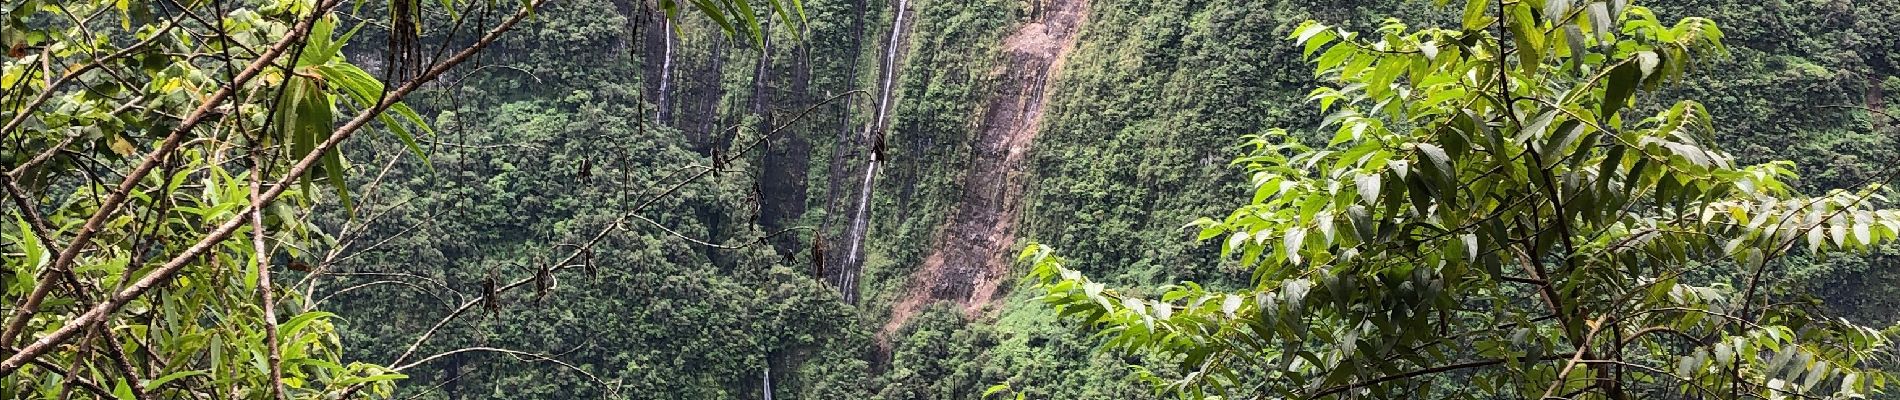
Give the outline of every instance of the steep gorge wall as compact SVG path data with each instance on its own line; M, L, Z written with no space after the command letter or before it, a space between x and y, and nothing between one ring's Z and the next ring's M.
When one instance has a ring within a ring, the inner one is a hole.
M1320 115L1302 100L1313 79L1285 35L1307 17L1365 28L1395 15L1422 27L1436 14L1427 1L1205 0L1166 2L1115 0L910 0L911 33L900 38L889 103L885 165L878 167L863 246L862 303L848 305L811 277L809 266L809 230L794 231L800 245L727 251L686 243L645 226L600 253L602 276L565 280L547 304L519 298L496 316L452 328L452 341L571 352L562 356L655 397L746 398L759 394L765 362L778 398L966 398L992 383L1009 382L1039 398L1125 398L1078 390L1127 384L1120 358L1089 355L1094 339L1078 336L1025 295L1009 296L1011 249L1023 238L1053 244L1093 275L1122 282L1237 281L1246 279L1179 228L1189 220L1226 211L1246 192L1244 177L1228 165L1240 136L1277 126L1309 131ZM478 145L517 141L534 147L469 148L436 155L444 180L408 170L423 200L453 211L401 248L417 253L365 257L363 263L430 266L464 289L496 267L506 274L560 235L612 214L646 179L681 165L705 165L716 134L735 124L756 131L762 121L781 123L818 100L859 88L872 93L826 107L790 132L806 142L747 156L735 170L651 216L690 237L741 240L754 238L763 225L827 227L834 236L850 221L851 205L860 201L860 177L871 146L861 138L873 116L897 0L807 0L811 29L803 44L782 30L766 64L745 41L721 40L706 21L692 21L674 45L665 125L639 126L635 119L654 116L666 37L644 24L608 54L621 24L605 1L575 0L541 15L546 19L484 59L494 65L450 97L468 102L443 137ZM1724 142L1747 157L1798 157L1821 181L1858 179L1861 164L1829 165L1837 156L1866 157L1893 148L1881 136L1853 130L1861 114L1787 100L1831 104L1879 97L1866 85L1892 75L1895 0L1857 2L1840 11L1726 0L1655 3L1663 16L1712 15L1731 32L1737 53L1681 93L1704 100L1729 130ZM524 372L501 360L470 358L438 371L419 369L413 385L426 386L455 373L468 393L506 393L525 398L574 398L591 384L556 371ZM425 295L380 295L345 301L367 320L432 301ZM373 338L417 329L427 318L350 332L370 356L390 351ZM882 334L892 355L885 366L866 366L872 333ZM1877 290L1870 285L1829 285L1823 294ZM1873 259L1843 263L1830 274L1867 270ZM592 161L595 179L574 179L573 167ZM758 356L770 352L810 354L799 361ZM621 14L638 12L640 0L620 0ZM1827 30L1774 36L1810 23ZM1869 303L1864 313L1878 316L1893 305ZM426 221L433 214L414 212L402 217Z
M1048 100L1046 94L1065 59L1074 48L1088 11L1087 0L1051 0L1039 3L1030 15L1034 20L1017 28L1002 44L1004 61L995 72L1000 76L987 101L975 134L970 164L959 180L962 190L956 207L932 242L929 254L907 284L909 292L897 301L881 334L891 334L920 308L933 301L953 301L971 315L992 302L1010 269L1005 255L1015 240L1025 191L1024 171Z

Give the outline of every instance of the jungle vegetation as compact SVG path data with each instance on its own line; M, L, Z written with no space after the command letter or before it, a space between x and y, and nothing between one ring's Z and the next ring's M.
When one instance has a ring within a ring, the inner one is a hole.
M1387 0L1356 2L1297 0L15 0L0 6L0 269L0 398L845 399L1347 398L1730 399L1892 398L1900 315L1900 211L1890 199L1900 153L1884 95L1900 89L1900 0Z

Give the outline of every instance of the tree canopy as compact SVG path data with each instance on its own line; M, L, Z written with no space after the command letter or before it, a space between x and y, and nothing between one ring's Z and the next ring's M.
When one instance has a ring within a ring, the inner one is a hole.
M1645 7L1618 2L1525 2L1472 0L1463 5L1457 27L1414 29L1394 19L1364 34L1309 21L1291 34L1326 85L1309 92L1332 136L1324 145L1310 146L1281 129L1247 138L1248 153L1233 161L1251 173L1253 198L1224 218L1194 221L1201 239L1219 239L1223 255L1237 257L1252 273L1251 285L1233 290L1210 289L1191 282L1150 289L1111 289L1076 272L1047 246L1024 249L1045 302L1095 328L1109 349L1161 356L1177 370L1144 372L1159 390L1193 398L1319 397L1444 398L1765 398L1860 397L1885 385L1888 374L1867 365L1889 342L1881 332L1821 313L1810 298L1776 283L1786 255L1867 250L1900 234L1900 213L1883 208L1881 182L1809 197L1790 190L1792 167L1785 161L1743 166L1713 143L1718 129L1703 105L1692 100L1651 107L1640 101L1722 54L1724 34L1712 20L1692 17L1666 24Z
M75 394L99 398L335 398L360 393L388 397L404 369L441 357L420 355L408 364L386 366L345 359L335 314L318 309L312 294L340 248L335 235L359 227L351 189L351 173L341 143L366 130L385 133L428 166L428 155L417 140L435 132L403 99L481 52L548 2L441 1L425 14L423 1L395 0L383 7L389 56L369 73L343 51L368 22L359 14L367 3L323 0L127 2L26 0L0 7L0 31L7 54L0 72L6 147L0 149L0 179L13 210L4 233L7 275L0 277L11 311L0 334L0 398L66 398ZM664 1L659 5L668 19L694 14L717 20L724 32L763 40L761 18L803 19L799 1ZM447 19L446 35L469 37L426 52L415 44L425 17ZM341 205L348 217L341 230L321 225L310 216L318 203ZM561 266L542 266L538 279L490 285L489 304L498 290L545 285ZM302 271L297 281L273 283L271 271ZM378 177L362 191L373 196Z

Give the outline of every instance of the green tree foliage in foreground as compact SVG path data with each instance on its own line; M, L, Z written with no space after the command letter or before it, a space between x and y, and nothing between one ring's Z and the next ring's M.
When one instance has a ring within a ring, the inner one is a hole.
M299 396L368 387L370 393L387 393L390 381L404 376L373 364L344 363L331 314L303 307L293 293L274 290L269 275L271 253L299 256L324 237L299 209L312 200L311 182L321 178L340 190L344 165L336 144L376 118L405 142L422 121L378 80L339 54L354 30L338 26L337 1L276 1L221 10L204 3L185 8L103 1L75 2L27 1L7 8L5 34L11 52L4 67L6 151L0 151L8 201L6 240L5 302L10 312L0 339L9 357L0 364L0 396L53 398L71 396L131 398L291 394ZM182 16L209 12L216 22Z
M1790 190L1791 166L1784 161L1743 167L1712 144L1716 128L1700 103L1683 101L1646 116L1627 108L1636 98L1682 78L1701 59L1722 53L1722 32L1708 19L1689 18L1667 25L1645 8L1617 2L1469 1L1457 29L1417 29L1390 20L1375 32L1356 33L1308 21L1292 33L1329 85L1310 92L1335 134L1326 146L1311 149L1281 130L1249 138L1250 153L1236 160L1253 174L1254 198L1224 219L1191 223L1254 271L1252 287L1222 292L1191 283L1148 290L1110 290L1070 269L1047 247L1031 246L1023 255L1035 263L1032 277L1061 315L1086 322L1102 333L1110 350L1161 355L1179 370L1147 373L1158 389L1191 398L1315 397L1452 398L1855 398L1884 387L1888 374L1869 366L1889 343L1881 332L1821 314L1812 301L1782 284L1777 260L1791 253L1862 251L1900 236L1900 213L1877 208L1879 184L1807 198Z
M375 75L347 60L342 48L367 23L345 24L364 3L340 0L198 1L27 0L0 5L0 133L0 189L7 199L1 225L0 301L9 311L0 330L0 398L300 398L387 397L402 370L439 357L392 366L346 361L335 315L317 309L316 281L329 270L322 254L337 247L330 230L309 218L316 204L337 204L355 214L347 180L355 180L340 143L359 133L379 128L427 163L416 137L433 132L402 98L471 58L548 1L388 1L391 60ZM761 17L792 21L804 12L796 0L660 1L669 18L690 12L716 19L727 34L760 38ZM434 50L425 64L413 39L428 24L420 7L448 18L445 29L471 39ZM469 10L485 16L465 27ZM485 294L528 285L522 280ZM543 274L570 267L541 265Z

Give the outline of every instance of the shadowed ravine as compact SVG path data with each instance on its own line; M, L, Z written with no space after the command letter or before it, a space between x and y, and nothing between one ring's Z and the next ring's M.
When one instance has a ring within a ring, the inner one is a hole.
M968 315L984 309L996 295L1009 270L1008 252L1014 241L1022 207L1024 169L1047 102L1045 94L1077 40L1087 14L1087 0L1044 0L1044 10L1032 21L1017 28L1003 43L1004 63L999 67L996 91L986 101L969 168L959 181L964 186L955 212L946 219L921 267L910 276L905 292L893 307L889 322L880 330L879 336L887 338L903 326L913 314L936 301L955 301Z

